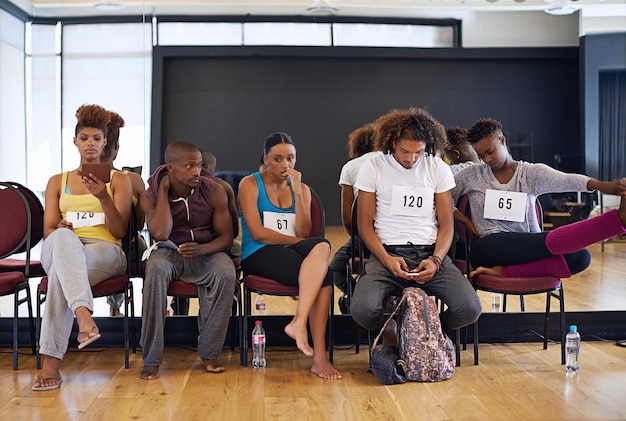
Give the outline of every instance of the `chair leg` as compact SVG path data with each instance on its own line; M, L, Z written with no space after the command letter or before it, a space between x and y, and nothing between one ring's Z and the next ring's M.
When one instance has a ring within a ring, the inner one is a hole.
M37 301L36 328L37 329L36 338L37 343L36 346L36 368L41 370L41 355L39 349L39 343L41 331L41 306L45 298L43 298L42 294L38 286L36 299Z
M131 335L130 337L132 350L133 354L137 354L137 346L138 340L137 342L136 321L135 315L134 296L134 288L131 280L129 287L129 297L128 301L130 310L130 331Z
M243 321L243 328L240 336L242 345L241 355L241 359L240 364L245 367L249 366L248 365L248 339L247 335L248 329L248 318L251 313L251 292L244 286L244 295L245 297Z
M549 291L547 294L546 306L546 310L544 322L544 334L543 349L547 349L549 333L550 317L551 298L551 294Z
M461 366L460 345L460 329L455 329L455 342L454 347L455 345L455 350L456 366L459 367Z
M30 286L26 290L27 299L27 303L29 322L29 328L31 343L32 354L36 356L36 337L35 339L36 333L35 324L33 315L33 311L31 299Z
M243 332L243 294L238 280L238 289L239 297L237 313L238 330L238 334L239 344L238 344L240 351L240 365L243 365Z
M478 321L477 321L473 323L474 334L473 332L474 338L474 365L478 365L479 363L479 348L478 325Z
M16 370L18 369L18 337L19 333L18 326L18 318L19 296L19 287L14 290L14 307L13 330L13 369Z
M130 280L128 280L126 287L124 291L124 314L123 318L124 336L124 361L125 369L128 369L130 367L129 356L130 341L129 324L130 324L129 319L129 287Z
M566 336L565 329L566 325L565 320L564 294L562 285L559 292L560 314L559 323L560 328L561 360L561 364L564 365L566 357L565 354L565 334Z
M334 285L331 285L330 305L329 314L329 318L327 326L328 326L328 347L329 361L333 364L334 348L334 339L333 335L334 331L333 328L334 306Z

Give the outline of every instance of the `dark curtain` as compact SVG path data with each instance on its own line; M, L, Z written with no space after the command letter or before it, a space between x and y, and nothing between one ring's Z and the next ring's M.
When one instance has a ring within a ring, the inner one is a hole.
M600 175L602 180L612 180L626 176L626 71L605 71L600 73L599 89L600 101L599 135L600 155Z

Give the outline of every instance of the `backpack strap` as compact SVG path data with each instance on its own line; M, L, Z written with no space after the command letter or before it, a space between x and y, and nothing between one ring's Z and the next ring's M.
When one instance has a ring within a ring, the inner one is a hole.
M407 293L403 291L403 294L400 301L397 304L395 308L391 314L385 322L383 326L376 337L372 345L372 348L376 348L378 341L388 324L393 318L397 313L401 307L405 302L407 297Z
M429 317L428 306L429 302L427 300L429 299L427 295L424 290L420 289L422 293L423 303L422 302L424 320L426 332L426 339L430 341L430 334Z

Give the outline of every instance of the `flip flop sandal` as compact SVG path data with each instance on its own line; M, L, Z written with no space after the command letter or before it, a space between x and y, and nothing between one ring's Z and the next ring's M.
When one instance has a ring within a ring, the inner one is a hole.
M82 349L92 343L101 338L101 334L99 333L94 336L90 337L86 340L82 342L79 342L78 349ZM92 332L95 327L88 332L79 332L78 337L82 334L88 335Z
M34 391L44 391L58 389L62 383L64 378L60 377L52 377L44 378L40 375L36 375L38 376L36 378L40 385L40 386L37 386L33 385L31 389ZM58 383L48 386L41 386L41 385L45 382L50 380L56 380L59 382Z

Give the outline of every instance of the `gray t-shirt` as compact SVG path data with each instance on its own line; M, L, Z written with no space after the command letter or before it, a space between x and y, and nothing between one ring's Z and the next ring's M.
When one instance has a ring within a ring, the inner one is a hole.
M547 193L576 191L587 192L587 183L591 178L587 176L578 174L567 174L556 170L544 164L538 164L519 161L511 181L502 185L495 177L490 167L485 164L472 165L459 171L455 176L456 187L452 191L452 198L455 204L464 193L468 195L472 216L472 220L478 232L483 236L499 232L537 232L541 231L536 212L535 203L537 196ZM487 189L527 193L525 219L521 222L507 221L484 218L485 194Z

